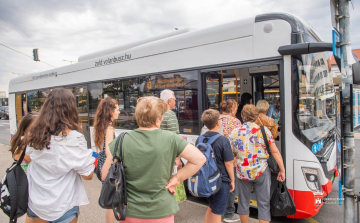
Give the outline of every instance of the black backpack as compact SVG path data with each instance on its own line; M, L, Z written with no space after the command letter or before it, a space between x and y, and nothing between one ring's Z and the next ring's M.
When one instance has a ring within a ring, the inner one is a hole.
M28 206L28 182L26 174L20 165L23 160L25 155L26 147L25 147L21 155L20 159L12 164L11 167L6 170L6 173L0 184L0 207L3 211L10 219L9 223L17 223L17 218L23 216L27 212Z

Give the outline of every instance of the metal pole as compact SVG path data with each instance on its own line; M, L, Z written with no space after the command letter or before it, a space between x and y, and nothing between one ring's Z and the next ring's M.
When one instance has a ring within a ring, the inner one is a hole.
M352 223L356 221L355 200L355 168L354 163L355 159L354 146L354 135L352 125L352 113L351 115L352 97L351 86L353 82L352 75L352 71L350 65L347 63L351 60L347 56L352 56L351 52L347 52L352 48L349 47L350 43L350 27L349 4L349 0L338 0L339 17L338 15L339 23L339 29L341 37L342 47L341 45L342 54L343 52L344 65L341 71L342 75L342 81L343 101L345 104L344 119L344 186L343 190L344 194L344 223Z

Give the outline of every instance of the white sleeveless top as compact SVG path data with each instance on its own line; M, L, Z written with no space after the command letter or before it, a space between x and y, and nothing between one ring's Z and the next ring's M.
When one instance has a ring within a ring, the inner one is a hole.
M89 203L85 189L81 179L80 175L88 176L93 172L95 159L92 156L92 150L87 148L87 143L83 135L76 131L72 131L67 134L66 138L59 136L51 136L50 149L36 150L28 145L26 152L30 157L31 161L27 170L27 174L29 185L29 200L28 204L30 209L41 219L49 221L53 221L59 218L69 210L75 206L85 205Z

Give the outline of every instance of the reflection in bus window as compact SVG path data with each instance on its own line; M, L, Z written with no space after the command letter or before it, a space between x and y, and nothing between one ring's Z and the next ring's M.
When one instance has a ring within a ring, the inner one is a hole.
M307 138L310 142L314 143L325 136L334 128L336 121L335 107L337 104L334 91L332 74L330 73L326 54L323 53L302 55L302 63L298 60L299 91L299 102L298 117L299 125L302 135Z
M35 114L38 114L42 106L51 90L52 89L47 89L45 90L29 91L27 95L27 98L28 110Z
M134 129L138 128L138 125L136 124L135 113L136 102L139 97L138 88L138 78L127 80L118 80L103 82L103 98L109 96L116 100L118 103L120 111L120 114L118 118L114 123L115 128Z
M210 109L214 109L218 110L220 109L220 105L219 107L221 100L220 95L221 75L217 72L208 72L210 73L205 73L206 77L206 108Z
M174 110L177 116L179 123L179 129L181 134L199 134L198 106L197 93L197 71L191 71L189 72L184 72L160 75L156 75L140 78L139 85L140 94L144 96L155 96L159 97L162 90L169 89L174 91L177 100L175 109Z
M99 103L102 98L102 83L91 83L93 84L89 84L89 116L90 126L93 126L97 108Z

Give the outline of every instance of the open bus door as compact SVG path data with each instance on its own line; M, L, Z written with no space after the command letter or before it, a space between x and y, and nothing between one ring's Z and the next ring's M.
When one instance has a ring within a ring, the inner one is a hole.
M19 93L21 94L16 94L15 104L16 116L17 128L20 123L22 119L29 111L28 112L27 101L27 94L25 93Z

